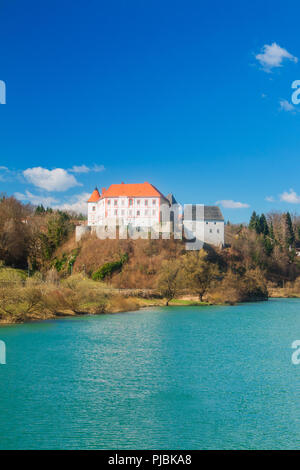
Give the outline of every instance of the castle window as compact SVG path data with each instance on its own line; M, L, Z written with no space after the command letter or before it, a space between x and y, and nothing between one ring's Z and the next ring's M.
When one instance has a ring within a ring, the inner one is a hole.
M220 233L219 229L217 229L217 233Z
M118 205L118 201L116 200L114 200L114 206L117 206Z
M92 208L92 211L95 211L96 209L96 207L94 205Z
M156 200L153 200L152 203L154 205L156 205Z
M110 205L111 201L109 200L108 199L107 204Z
M145 206L148 206L148 200L145 200Z
M156 214L156 212L155 208L152 212L153 216L157 215Z
M209 232L212 233L212 229L210 229Z
M133 199L129 199L129 206L132 206L133 204Z
M137 200L137 205L140 205L140 200Z
M137 214L137 216L140 216L140 211L138 209Z
M118 210L116 208L114 211L114 215L117 215L118 214Z

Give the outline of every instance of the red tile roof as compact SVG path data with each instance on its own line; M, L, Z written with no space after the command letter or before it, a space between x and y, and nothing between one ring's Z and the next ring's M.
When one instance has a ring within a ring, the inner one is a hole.
M119 197L123 196L128 197L161 197L165 198L161 192L151 184L145 181L145 183L129 184L122 183L120 184L113 184L106 190L104 194L102 192L102 198L115 197Z
M89 202L97 202L100 198L101 197L99 192L97 188L95 188L95 189L91 195L88 201Z

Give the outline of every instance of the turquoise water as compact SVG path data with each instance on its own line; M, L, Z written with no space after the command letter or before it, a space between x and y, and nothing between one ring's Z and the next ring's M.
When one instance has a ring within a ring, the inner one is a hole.
M300 447L300 367L291 363L291 343L300 337L300 299L277 300L226 307L172 307L121 314L81 317L31 324L0 327L0 339L7 343L7 365L0 365L0 449L7 449L199 449L287 449Z

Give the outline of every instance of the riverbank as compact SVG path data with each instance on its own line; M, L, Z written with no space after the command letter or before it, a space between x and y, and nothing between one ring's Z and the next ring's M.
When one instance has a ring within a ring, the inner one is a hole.
M163 307L167 305L165 299L144 299L136 297L126 297L119 295L111 299L111 301L105 309L99 309L99 305L91 303L76 311L69 309L61 309L54 312L47 310L43 310L29 314L27 313L23 315L5 315L0 318L0 325L11 324L24 323L54 319L59 319L65 317L72 317L86 315L113 314L141 310L153 307ZM196 306L201 307L213 305L207 302L201 302L196 300L174 299L169 303L169 307L183 307Z
M25 272L20 272L10 268L2 268L0 282L0 323L5 324L21 323L45 320L71 316L90 314L112 314L137 310L147 307L178 306L198 306L235 304L247 301L267 300L264 290L257 288L257 283L252 286L249 282L246 288L237 289L235 277L229 286L217 281L203 296L203 301L199 301L199 296L185 286L177 289L177 293L173 292L171 298L167 290L168 299L159 287L155 289L145 288L136 289L118 288L109 281L96 281L82 274L76 274L60 279L54 270L50 271L46 277L42 277L40 273L36 273L33 277L27 277Z
M300 292L293 287L283 287L281 288L278 287L274 288L269 288L268 290L269 294L269 298L300 298Z

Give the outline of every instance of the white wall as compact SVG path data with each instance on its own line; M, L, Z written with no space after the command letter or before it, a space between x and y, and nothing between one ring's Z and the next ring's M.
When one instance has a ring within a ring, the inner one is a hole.
M187 243L186 248L190 250L194 249L195 250L201 249L204 243L210 244L219 247L224 245L224 221L198 221L184 220L184 230L186 239L190 239L197 238L194 242Z
M118 197L114 198L101 199L96 203L88 203L88 226L106 225L109 220L118 219L118 224L123 225L131 224L135 226L145 227L150 226L159 221L160 203L160 198L156 197L148 198L137 198ZM129 199L132 199L132 206L129 206ZM136 215L139 210L140 215ZM156 204L152 204L154 200ZM117 216L115 213L117 210Z
M224 221L205 221L204 226L204 242L210 244L217 246L223 246L224 244Z

